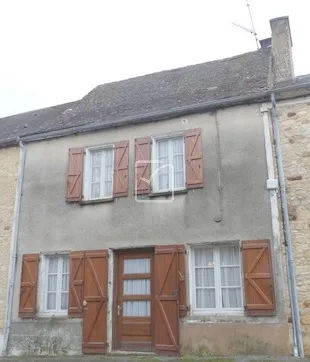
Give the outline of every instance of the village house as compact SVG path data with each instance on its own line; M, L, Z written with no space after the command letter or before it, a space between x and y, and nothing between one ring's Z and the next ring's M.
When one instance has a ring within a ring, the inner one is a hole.
M295 282L287 278L287 250L283 243L279 213L278 185L272 132L277 106L274 102L285 105L297 96L305 96L309 90L294 79L289 21L287 17L271 19L272 39L261 41L262 49L234 57L162 72L99 86L79 101L0 120L0 136L4 141L17 140L25 155L19 180L21 189L18 229L12 269L12 309L8 314L7 340L3 348L9 355L104 353L117 351L150 352L167 355L180 354L236 354L303 355L303 342L300 335L298 305L294 302ZM281 111L279 120L282 125L298 116L296 111ZM302 285L298 285L305 307L308 302ZM295 181L306 182L305 170ZM307 272L304 258L297 267ZM309 319L306 310L300 321Z

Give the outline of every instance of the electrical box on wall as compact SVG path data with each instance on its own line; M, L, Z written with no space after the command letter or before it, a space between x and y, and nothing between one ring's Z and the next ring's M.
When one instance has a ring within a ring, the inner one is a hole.
M268 179L266 185L267 183L267 189L269 190L273 190L278 189L278 179Z

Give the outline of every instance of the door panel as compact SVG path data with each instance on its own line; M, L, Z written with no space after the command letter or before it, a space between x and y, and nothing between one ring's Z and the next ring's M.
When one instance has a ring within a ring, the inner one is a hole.
M107 305L107 290L108 268L108 250L103 250L101 251L85 251L85 275L84 290L83 313L83 353L106 353Z
M152 273L153 251L140 252L142 251L119 252L117 272L118 279L117 283L118 287L117 298L117 335L116 348L128 351L152 351L153 342L152 314Z

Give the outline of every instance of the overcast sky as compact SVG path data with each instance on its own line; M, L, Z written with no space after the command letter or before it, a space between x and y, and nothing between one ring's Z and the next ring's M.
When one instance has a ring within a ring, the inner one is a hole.
M256 49L254 38L251 34L233 25L234 21L245 27L251 27L246 0L86 0L0 0L0 117L80 99L96 85L144 74L231 56ZM310 24L309 20L310 0L249 0L256 30L260 39L270 36L269 18L289 15L293 42L293 49L296 75L310 73L309 47Z

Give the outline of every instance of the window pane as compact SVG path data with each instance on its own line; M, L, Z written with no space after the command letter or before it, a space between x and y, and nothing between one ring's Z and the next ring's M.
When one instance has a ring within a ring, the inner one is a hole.
M123 316L136 316L145 317L150 316L150 301L126 301L124 302L123 303Z
M183 137L178 137L180 138L174 138L173 141L173 154L176 155L181 155L179 154L183 155L183 147L184 141Z
M101 168L99 167L93 167L92 170L92 183L99 183L101 178Z
M198 248L196 249L195 250L195 266L208 266L213 267L213 250L210 248Z
M225 308L240 308L242 307L241 300L241 288L222 288L222 307Z
M158 153L158 157L159 159L164 158L168 158L168 140L161 140L157 142Z
M58 267L58 257L48 257L48 265L49 265L48 269L48 273L57 273Z
M221 270L221 283L222 287L225 286L240 286L240 268L238 267L222 267Z
M178 138L173 140L173 159L174 179L174 187L177 188L183 188L184 186L184 161L183 146L184 142L183 138Z
M198 289L197 287L196 292L196 308L215 308L215 290L213 289Z
M100 166L98 167L101 168L101 165L102 151L100 150L96 151L91 151L91 163L92 167Z
M56 292L57 288L57 274L55 275L48 275L48 287L47 291L49 292L53 291L51 292Z
M238 246L234 246L232 247L221 247L220 250L220 261L221 265L240 265L240 253L239 248Z
M48 293L47 296L47 310L55 310L56 308L56 293Z
M158 189L161 190L165 190L169 189L169 175L167 174L159 174L158 177L159 182L158 183Z
M146 258L141 258L136 259L125 259L124 262L124 274L146 273L150 273L150 259Z
M61 310L67 310L68 308L68 294L67 292L63 292L62 294L61 292Z
M140 280L124 280L124 295L150 295L150 280L148 279Z
M203 268L199 269L196 269L196 287L213 287L215 286L214 281L214 269L212 268Z
M99 198L100 196L100 184L98 183L93 183L91 186L91 198Z

